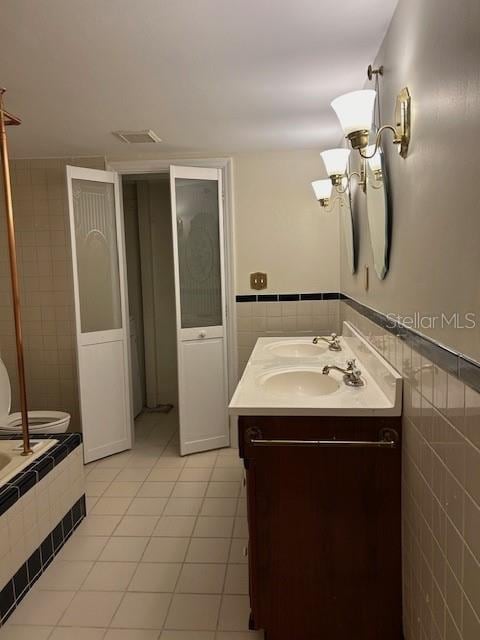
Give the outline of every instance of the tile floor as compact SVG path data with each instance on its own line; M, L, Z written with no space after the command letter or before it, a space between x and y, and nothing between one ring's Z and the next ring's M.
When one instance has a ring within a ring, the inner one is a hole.
M179 458L176 434L176 414L143 413L136 421L136 443L134 449L88 465L86 471L88 516L0 632L0 640L252 640L263 638L263 634L248 631L248 579L246 559L243 554L247 535L244 494L241 487L242 467L235 449L227 449Z

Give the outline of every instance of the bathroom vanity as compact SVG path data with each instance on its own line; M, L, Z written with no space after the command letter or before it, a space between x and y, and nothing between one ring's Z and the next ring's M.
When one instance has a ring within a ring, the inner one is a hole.
M230 405L231 413L239 416L239 449L245 466L249 535L248 553L251 615L250 629L265 629L266 640L402 640L401 588L401 377L346 322L340 343L343 351L331 352L325 342L314 351L311 338L294 339L262 338L257 343ZM352 357L361 373L362 385L355 387L345 384L342 373L333 368L323 374L325 365L343 366Z

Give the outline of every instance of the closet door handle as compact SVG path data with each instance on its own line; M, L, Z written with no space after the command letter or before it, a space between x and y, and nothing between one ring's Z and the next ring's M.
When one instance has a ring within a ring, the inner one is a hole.
M203 330L199 332L199 338L203 338L202 339L206 337L207 335L206 331Z

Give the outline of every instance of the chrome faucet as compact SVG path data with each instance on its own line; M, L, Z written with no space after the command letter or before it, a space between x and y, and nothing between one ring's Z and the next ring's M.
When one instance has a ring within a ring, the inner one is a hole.
M322 336L316 336L313 340L313 344L317 344L321 340L326 342L329 346L329 350L334 351L342 351L341 346L337 334L334 333L333 332L329 338Z
M364 385L364 381L361 377L361 371L356 365L355 359L347 360L347 367L343 368L333 365L328 365L324 366L322 370L322 374L327 375L333 369L338 371L344 374L343 377L345 384L356 387Z

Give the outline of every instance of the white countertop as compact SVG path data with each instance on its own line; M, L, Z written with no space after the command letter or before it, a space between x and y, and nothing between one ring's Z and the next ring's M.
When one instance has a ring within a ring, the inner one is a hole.
M338 352L330 351L326 343L324 349L319 342L319 354L311 357L279 357L274 352L277 344L286 343L299 343L312 344L312 337L277 337L259 338L243 373L229 406L229 414L234 415L323 415L350 416L376 415L395 416L401 415L402 405L402 376L388 364L349 323L344 322L342 334L339 338L342 350ZM292 391L272 391L263 381L270 379L272 374L290 371L310 371L320 374L324 365L335 365L345 368L347 360L354 358L365 383L363 387L350 387L344 383L342 373L332 369L328 375L339 383L335 391L322 395L317 395L304 391L300 385L293 384Z

